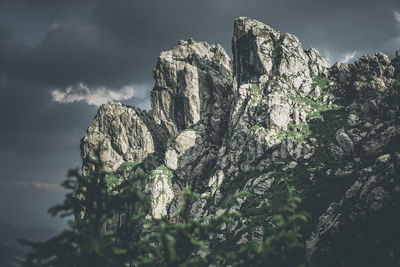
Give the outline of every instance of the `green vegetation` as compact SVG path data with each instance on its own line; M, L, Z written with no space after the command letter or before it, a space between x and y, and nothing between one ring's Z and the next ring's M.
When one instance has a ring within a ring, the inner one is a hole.
M292 186L299 190L301 197L303 201L300 206L302 210L308 211L311 215L311 219L305 228L305 233L310 234L311 230L316 225L319 215L325 210L328 205L342 196L356 178L353 173L343 176L334 175L338 169L344 169L346 161L333 158L329 150L329 145L335 142L335 136L338 129L342 128L346 124L347 112L343 109L322 111L323 120L311 120L306 128L304 136L313 136L317 141L313 157L306 160L302 159L297 161L297 165L293 168L283 172L282 168L288 164L286 163L271 167L275 172L270 176L276 178L270 191L275 193L271 196L272 202L272 206L280 206L283 200L280 193L287 186Z
M312 76L313 81L312 85L312 89L315 89L318 85L322 91L323 90L327 88L334 83L329 79L327 77L319 76Z
M68 180L62 184L71 191L66 197L65 202L50 209L52 215L68 216L75 213L77 219L69 222L69 228L50 240L36 243L21 239L21 243L32 247L33 251L27 256L25 266L34 267L53 266L61 267L102 266L106 267L133 266L210 266L250 266L298 266L299 262L305 262L304 246L301 240L300 227L307 219L306 214L296 211L300 200L291 186L286 189L287 200L275 213L268 229L269 235L262 241L251 241L247 244L230 246L231 229L247 220L242 214L236 211L240 200L250 198L250 194L245 192L226 196L218 215L195 218L190 213L191 207L199 196L187 187L183 193L183 202L172 223L165 218L158 219L150 218L151 200L138 186L150 178L142 172L135 170L137 163L127 163L116 172L115 176L130 177L115 187L118 194L110 194L106 189L106 177L110 176L109 172L95 171L84 177L76 170L70 172ZM165 166L161 165L155 170L171 173ZM116 214L125 218L122 222L113 220ZM221 234L228 239L221 238Z
M308 119L310 120L317 119L323 120L323 115L322 117L321 113L329 110L333 110L342 109L343 107L339 105L335 104L329 105L329 104L322 101L321 97L315 101L310 98L301 96L298 92L295 96L290 96L290 98L294 101L308 105L313 108L314 111L308 115ZM321 94L322 96L322 91Z
M298 93L295 95L288 96L294 101L309 106L314 110L306 116L309 122L316 120L321 120L322 122L325 118L324 114L329 111L341 110L344 107L337 104L330 104L323 101L323 97L327 94L325 90L331 85L332 85L332 81L325 77L317 76L313 76L313 80L312 87L313 91L318 86L320 90L320 96L315 100L308 97L302 96ZM298 125L290 123L287 131L282 131L277 135L281 140L285 140L287 138L291 138L296 144L304 142L305 138L310 137L313 132L308 125L311 123L302 123ZM330 120L330 118L327 119Z
M253 126L252 127L252 131L255 132L260 128L263 127L259 125L255 125Z
M252 217L251 223L255 225L265 227L265 221L269 214L274 214L279 213L279 207L285 205L287 197L286 194L288 187L296 188L299 197L303 200L299 205L300 209L309 212L311 215L310 219L301 232L308 236L315 227L318 221L318 217L325 211L327 206L334 201L338 200L355 180L354 170L344 175L335 175L336 171L345 169L346 161L333 158L329 150L329 144L334 143L337 130L343 128L346 123L348 114L345 109L334 109L321 112L322 119L314 119L305 124L296 125L290 123L287 132L282 131L278 135L282 140L288 138L292 139L294 144L298 144L303 142L305 138L311 137L315 138L317 143L315 147L314 155L309 159L298 159L291 169L287 167L292 160L288 159L282 159L263 170L251 171L243 174L240 178L226 185L222 183L221 190L223 194L228 194L235 191L235 188L243 188L245 182L263 175L268 175L268 179L273 179L273 183L266 194L260 197L252 196L253 200L249 199L246 203L243 212L246 218ZM257 206L266 198L270 201L269 205ZM258 129L257 124L253 128ZM270 235L266 232L266 236Z
M220 64L221 62L222 61L218 58L212 58L211 61L215 64Z
M258 85L260 84L251 84L251 92L256 95L260 95L262 94L262 90L260 86Z
M128 176L132 174L136 169L140 163L138 162L125 162L121 164L121 166L114 172L106 172L105 182L107 186L107 188L111 188L115 187L118 183L121 183L130 177Z
M273 43L272 39L271 40L270 38L266 40L262 43L264 44Z
M198 122L193 124L189 126L185 129L181 132L191 131L194 131L197 126L201 124L204 124L204 121L203 120L199 120Z
M173 57L173 59L177 61L181 61L186 63L190 63L189 59L184 57Z
M152 170L151 177L154 179L163 179L162 175L163 176L164 174L167 178L168 185L172 188L172 180L174 175L173 174L166 166L162 164L163 165L158 166L153 172ZM161 172L161 173L158 172L162 171Z
M301 229L308 219L308 214L304 212L299 212L298 207L301 200L298 196L294 187L288 185L283 192L285 200L274 212L270 224L264 224L265 228L264 241L257 241L251 240L248 244L237 247L237 251L230 250L226 255L226 265L235 266L306 266L309 264L305 255L305 249ZM258 208L258 216L251 211L247 213L249 219L246 224L245 228L252 226L253 221L259 219L265 221L265 217L260 213L265 210L265 208Z
M315 60L310 59L308 62L309 67L310 66L314 65L318 65L318 62Z
M280 131L278 134L278 138L283 141L287 139L288 138L292 139L295 144L303 143L306 138L310 137L312 133L307 123L303 123L299 124L289 123L288 126L288 130L284 131Z
M395 87L399 88L400 86L400 78L396 78L398 79L395 79L391 86L393 88L397 88Z

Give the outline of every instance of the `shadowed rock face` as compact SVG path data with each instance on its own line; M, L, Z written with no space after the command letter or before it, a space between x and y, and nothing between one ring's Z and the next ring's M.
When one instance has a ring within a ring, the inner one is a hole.
M170 51L162 52L158 60L157 66L153 73L155 84L153 91L151 93L151 99L152 113L157 123L166 128L171 137L177 136L179 132L194 124L207 119L220 120L223 115L220 110L226 101L226 96L230 94L232 72L230 65L230 60L223 48L219 45L210 45L204 42L195 42L190 39L187 41L180 41L178 45ZM212 125L218 129L219 125Z
M315 49L304 50L296 36L285 33L281 33L262 23L245 17L241 17L235 20L232 47L234 58L234 65L235 79L239 88L241 84L256 83L260 83L264 84L282 76L287 78L285 84L292 88L306 92L310 91L312 81L311 74L317 75L326 74L326 71L329 66L325 60L319 56L319 53Z
M240 228L230 229L232 233L230 240L243 242L263 237L263 225L269 223L272 207L279 204L274 194L283 178L298 189L303 201L303 208L312 214L312 218L304 233L308 237L307 248L310 256L319 260L324 258L323 250L328 247L335 250L334 243L355 224L369 220L389 207L397 207L400 187L397 177L400 164L399 143L399 94L400 86L399 71L400 53L393 60L381 53L364 56L351 65L337 63L331 68L315 49L304 50L296 37L286 33L281 33L262 23L245 17L235 19L232 43L233 60L231 61L222 47L192 40L180 41L172 50L161 53L153 73L155 85L151 93L151 110L147 112L115 103L102 105L81 143L83 170L94 169L98 160L95 151L99 146L105 148L99 158L107 162L106 169L115 170L124 162L140 162L139 169L158 179L151 179L142 186L153 196L153 216L158 217L174 213L180 200L183 187L189 185L202 196L192 208L193 216L211 215L220 211L220 203L229 194L244 190L254 193L250 199L243 199L240 209L249 217L257 209L263 209L265 217L244 235Z

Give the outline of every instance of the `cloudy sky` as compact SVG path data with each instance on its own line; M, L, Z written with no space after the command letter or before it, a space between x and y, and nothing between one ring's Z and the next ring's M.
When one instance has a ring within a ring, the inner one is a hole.
M310 0L189 0L0 0L0 213L0 222L27 224L44 221L47 207L62 199L64 193L58 185L65 177L66 170L81 165L79 154L79 141L95 114L98 105L113 100L149 109L149 94L153 83L151 74L160 51L170 49L181 39L193 38L213 43L219 43L230 53L233 21L235 17L244 16L255 18L281 31L292 33L299 37L305 48L315 47L332 63L337 61L351 62L363 54L382 51L391 56L400 48L400 4L398 0L338 0L332 1Z

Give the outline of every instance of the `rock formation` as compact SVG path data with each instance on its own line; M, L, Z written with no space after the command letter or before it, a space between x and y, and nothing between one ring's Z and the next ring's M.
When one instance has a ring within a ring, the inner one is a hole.
M219 213L221 201L229 194L245 190L251 192L252 196L242 200L240 210L247 216L262 214L249 232L243 233L241 226L231 230L233 241L238 242L263 238L263 227L270 222L271 212L279 200L275 195L283 179L297 188L303 200L302 208L313 216L305 230L309 256L322 262L331 260L324 251L327 247L342 256L336 262L344 263L348 252L337 251L336 243L357 225L373 220L385 209L399 205L400 187L397 173L400 166L400 126L399 122L400 52L392 59L382 53L364 56L350 65L340 63L330 66L315 49L303 49L298 39L293 35L279 32L253 19L242 17L235 20L232 44L232 61L222 47L192 40L180 41L172 50L161 53L153 73L155 84L151 94L151 108L149 112L116 103L102 105L81 144L84 173L98 167L97 161L105 161L107 170L115 171L125 162L138 162L138 168L153 177L144 187L152 196L152 214L156 217L174 213L182 197L182 189L188 185L202 196L192 208L193 217ZM99 159L94 152L98 146L102 148Z

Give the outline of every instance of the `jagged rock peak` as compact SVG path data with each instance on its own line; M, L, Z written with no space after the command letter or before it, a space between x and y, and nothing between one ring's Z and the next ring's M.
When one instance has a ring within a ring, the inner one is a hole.
M83 160L83 170L95 169L98 159L95 152L98 147L102 147L101 160L107 162L106 169L115 170L124 162L136 161L141 162L152 156L152 160L156 162L163 161L165 150L179 133L190 126L202 121L207 123L212 134L218 138L226 123L225 119L229 111L229 96L231 92L232 77L231 60L220 45L210 45L204 42L196 42L190 39L186 41L179 41L178 45L168 51L161 52L154 73L155 85L151 95L152 109L148 113L137 108L131 107L117 103L109 103L101 106L93 122L88 129L86 135L81 141L81 156Z
M232 41L233 63L234 80L233 85L235 96L234 106L232 112L230 133L237 136L241 131L244 136L239 139L250 139L252 125L260 130L255 133L261 133L259 138L265 139L269 147L275 146L281 142L282 131L286 131L289 125L295 125L295 128L299 129L323 107L328 107L332 105L333 96L330 92L332 82L328 78L329 65L319 54L315 49L304 50L297 37L290 34L280 32L256 20L240 16L234 23L234 33Z
M204 42L196 42L191 39L187 41L179 41L178 45L171 50L162 52L158 59L157 65L153 73L155 84L151 94L151 99L152 113L156 122L166 128L171 136L175 136L181 131L207 117L213 112L218 112L226 101L220 97L230 95L232 74L231 65L231 61L224 49L219 45L210 45Z
M209 44L203 41L197 42L190 38L187 40L179 40L177 44L173 49L166 51L162 51L159 57L161 59L172 61L174 60L186 62L194 65L199 64L201 60L218 62L218 63L223 65L226 69L230 69L230 59L226 52L221 45L217 44Z
M84 172L95 168L99 160L106 162L106 168L110 170L116 170L123 161L142 161L148 153L154 152L154 144L152 136L142 119L146 114L137 109L117 103L109 103L101 106L93 122L87 130L87 135L81 139L81 156L84 162L83 168ZM97 151L101 145L100 159L98 158Z
M392 64L392 60L386 55L382 53L378 53L372 56L368 55L363 56L354 62L354 76L355 80L354 82L354 86L357 91L363 91L373 89L381 91L387 89L394 80L395 72L395 68Z
M106 162L105 168L110 171L114 171L124 162L143 162L148 156L153 154L158 151L163 151L166 142L165 131L156 125L151 117L147 112L134 107L127 106L119 103L110 102L106 104L101 105L94 120L87 130L85 135L81 140L81 157L83 160L83 173L96 169L99 161Z
M234 34L232 42L233 62L233 66L235 82L234 85L238 88L244 84L254 83L265 84L273 79L284 77L288 80L284 82L297 90L301 90L307 93L310 89L311 78L312 74L318 76L327 73L327 69L329 65L319 54L315 49L304 50L301 45L297 37L287 33L282 33L256 20L244 17L240 17L235 20L234 27Z

